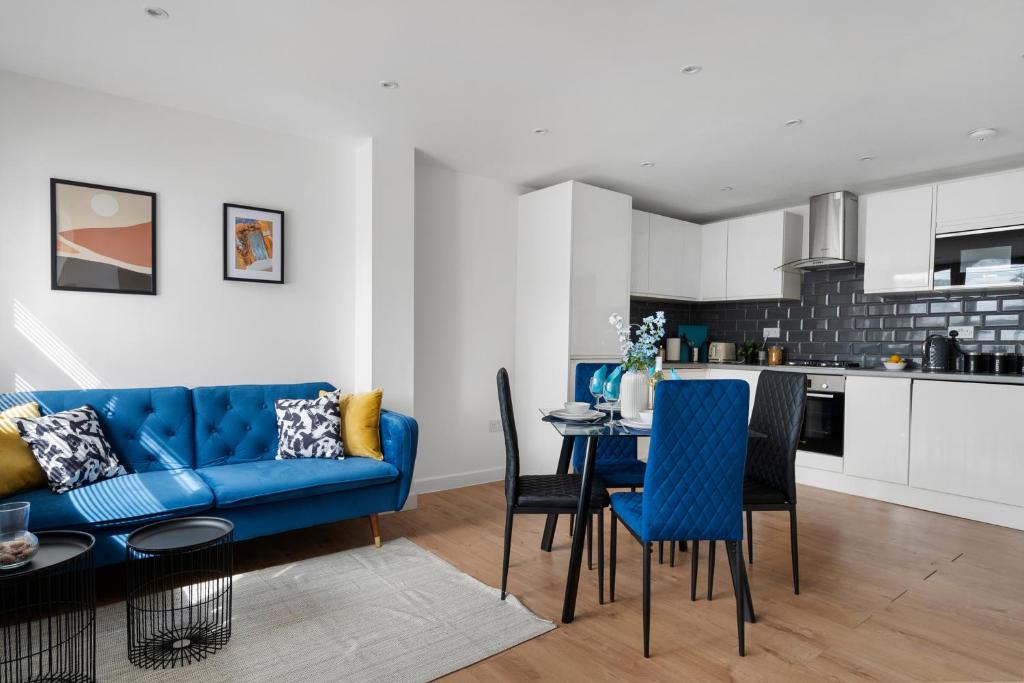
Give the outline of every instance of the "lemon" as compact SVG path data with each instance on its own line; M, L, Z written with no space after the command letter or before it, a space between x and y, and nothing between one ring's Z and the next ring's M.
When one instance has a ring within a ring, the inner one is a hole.
M889 357L889 362L894 363L900 363L902 360L901 356L897 354L894 354Z

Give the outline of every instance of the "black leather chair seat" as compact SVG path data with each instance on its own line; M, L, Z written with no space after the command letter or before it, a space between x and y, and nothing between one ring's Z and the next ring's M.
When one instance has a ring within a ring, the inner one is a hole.
M516 507L525 508L563 508L569 511L576 511L581 485L581 477L577 474L556 475L532 475L520 476L518 484L518 497L515 503ZM609 497L603 482L593 481L590 505L591 509L599 509L609 506Z
M744 505L783 504L789 501L786 493L763 483L749 478L744 479L743 500Z

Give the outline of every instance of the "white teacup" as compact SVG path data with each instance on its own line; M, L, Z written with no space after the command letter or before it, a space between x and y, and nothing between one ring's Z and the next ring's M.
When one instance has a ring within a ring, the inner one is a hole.
M641 410L638 414L638 420L646 425L652 425L653 421L653 410Z
M574 414L581 414L587 412L590 408L590 404L586 402L565 402L564 405L566 412Z

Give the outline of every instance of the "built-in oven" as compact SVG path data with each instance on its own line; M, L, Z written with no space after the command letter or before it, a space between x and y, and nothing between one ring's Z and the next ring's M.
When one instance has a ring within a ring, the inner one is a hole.
M831 456L843 457L843 445L845 397L845 377L841 375L821 375L807 374L806 379L807 395L805 418L799 445L799 450Z
M1024 225L937 234L934 243L934 261L933 284L934 288L973 288L1024 287Z

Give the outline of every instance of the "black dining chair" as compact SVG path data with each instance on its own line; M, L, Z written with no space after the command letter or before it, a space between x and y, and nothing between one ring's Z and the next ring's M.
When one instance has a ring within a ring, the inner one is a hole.
M520 475L520 455L508 374L505 368L500 368L497 374L498 397L506 450L506 470L505 479L506 509L501 588L501 599L505 600L514 514L564 514L577 512L580 500L582 479L579 474ZM598 568L598 587L599 603L604 603L604 510L609 504L609 496L603 483L595 476L591 489L590 507L597 522ZM586 533L577 528L576 533Z
M753 543L752 512L757 511L785 511L789 513L791 556L794 593L799 595L799 565L797 536L795 458L803 426L806 404L806 375L797 372L763 371L759 376L749 429L766 434L765 438L750 438L744 479L743 502L747 525L748 562L753 563ZM709 548L707 600L712 598L715 555L715 544L711 543ZM691 600L695 599L698 546L694 542L691 573Z

